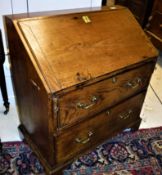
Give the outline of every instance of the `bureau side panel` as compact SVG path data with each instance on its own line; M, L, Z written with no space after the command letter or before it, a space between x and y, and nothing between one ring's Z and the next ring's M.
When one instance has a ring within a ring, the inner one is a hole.
M14 90L18 107L19 116L21 124L24 129L29 137L29 140L31 140L31 145L34 145L38 152L41 153L42 157L46 159L52 165L54 162L53 153L54 151L52 145L53 140L51 136L53 131L52 118L52 109L53 103L50 96L47 92L41 80L38 75L38 74L21 41L17 32L16 31L12 22L9 18L6 18L6 24L9 44L10 54L11 60L10 58L11 63L12 81L13 79Z

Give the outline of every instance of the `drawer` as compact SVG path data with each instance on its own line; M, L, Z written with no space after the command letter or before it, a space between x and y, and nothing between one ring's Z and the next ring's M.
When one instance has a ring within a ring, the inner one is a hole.
M162 40L162 11L161 13L157 12L155 12L151 21L150 20L150 24L149 31L150 31Z
M65 161L84 150L90 147L94 147L95 145L99 144L109 137L129 126L140 119L139 116L145 93L136 96L116 106L97 115L96 116L85 121L68 129L63 130L57 137L55 137L56 144L55 146L57 154L57 163L60 163Z
M82 88L67 94L61 97L60 96L59 103L59 127L63 127L67 125L70 125L88 116L91 116L119 102L140 91L147 86L150 78L150 76L154 68L154 64L150 63L140 67L115 76L110 78L88 86Z

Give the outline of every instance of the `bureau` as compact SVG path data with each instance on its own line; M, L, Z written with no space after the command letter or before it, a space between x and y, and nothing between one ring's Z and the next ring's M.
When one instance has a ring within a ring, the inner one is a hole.
M68 165L72 160L90 150L107 139L127 128L138 129L141 120L139 116L151 75L153 71L156 62L157 52L133 16L127 8L117 6L112 8L104 8L100 10L86 9L82 12L75 13L69 11L64 14L60 12L52 12L45 16L38 14L27 14L8 16L5 17L10 54L11 66L13 81L21 125L20 123L19 128L24 137L38 157L48 174L54 174L58 175L60 171Z

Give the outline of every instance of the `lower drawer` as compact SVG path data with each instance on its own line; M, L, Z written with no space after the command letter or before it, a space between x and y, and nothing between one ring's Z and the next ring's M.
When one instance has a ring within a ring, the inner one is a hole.
M99 144L117 132L121 131L126 128L133 123L139 120L139 116L144 98L145 94L143 93L142 93L116 106L97 115L75 126L63 131L56 138L55 136L55 141L56 145L55 145L57 157L56 158L57 163L61 163L67 160L80 153L84 150L94 146L95 145Z

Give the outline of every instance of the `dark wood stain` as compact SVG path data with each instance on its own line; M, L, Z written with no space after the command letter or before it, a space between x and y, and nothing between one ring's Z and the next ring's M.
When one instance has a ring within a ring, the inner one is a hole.
M160 50L162 50L162 0L155 0L151 16L150 15L149 21L146 27L146 31L151 40L156 47Z

